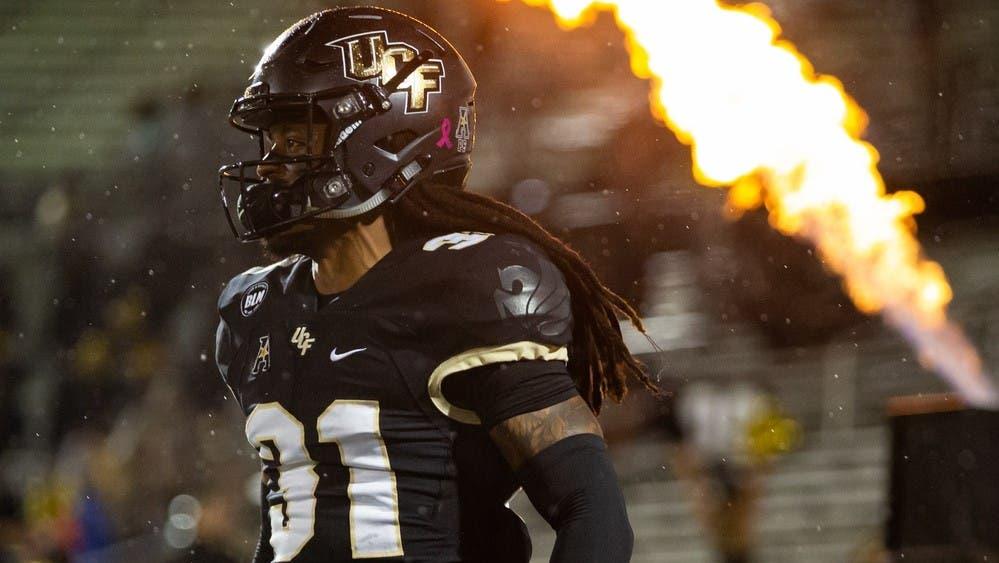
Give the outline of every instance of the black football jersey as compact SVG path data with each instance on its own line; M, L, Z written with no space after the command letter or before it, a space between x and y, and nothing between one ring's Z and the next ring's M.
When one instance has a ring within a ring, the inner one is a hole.
M372 560L419 562L525 562L529 548L520 520L503 504L516 489L514 479L474 412L450 403L441 391L443 380L453 374L490 363L540 359L567 361L572 329L569 296L562 274L537 245L514 234L454 233L430 239L414 239L398 245L336 299L320 308L311 273L312 260L299 256L243 273L229 282L221 297L216 357L220 372L246 415L246 436L262 457L274 560L302 562Z

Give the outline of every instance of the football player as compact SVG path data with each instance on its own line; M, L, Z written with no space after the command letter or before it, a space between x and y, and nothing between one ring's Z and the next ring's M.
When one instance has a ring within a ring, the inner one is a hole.
M415 19L382 8L362 7L325 10L294 24L267 47L243 96L231 108L230 123L258 141L261 158L221 168L222 199L234 234L243 241L261 240L280 261L233 277L220 297L216 357L220 372L246 415L246 435L262 459L262 530L255 561L336 562L362 560L421 562L527 562L531 546L522 522L504 504L519 486L558 533L552 562L619 562L629 560L633 539L622 495L595 416L605 396L620 400L630 377L656 388L623 344L617 317L642 325L632 307L601 284L584 260L528 217L493 199L463 191L475 129L475 82L463 59L439 33Z

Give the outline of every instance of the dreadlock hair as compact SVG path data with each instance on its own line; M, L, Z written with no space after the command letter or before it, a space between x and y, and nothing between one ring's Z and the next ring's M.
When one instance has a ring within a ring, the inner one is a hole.
M662 397L662 391L624 345L618 319L619 315L627 318L640 332L645 333L644 326L636 311L625 300L601 283L592 269L579 254L527 215L495 199L463 190L460 185L420 183L413 187L391 207L387 215L389 229L395 236L444 233L458 231L479 231L509 233L524 236L540 246L563 274L570 292L573 321L573 343L568 365L569 372L581 395L595 414L599 412L605 396L620 402L626 394L629 378L636 379L657 397Z

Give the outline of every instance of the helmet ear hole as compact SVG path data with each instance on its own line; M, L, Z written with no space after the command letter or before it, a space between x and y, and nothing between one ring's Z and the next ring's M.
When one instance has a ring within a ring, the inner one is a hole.
M376 141L374 145L380 149L391 154L397 154L407 147L411 143L420 136L415 131L408 129L392 133Z

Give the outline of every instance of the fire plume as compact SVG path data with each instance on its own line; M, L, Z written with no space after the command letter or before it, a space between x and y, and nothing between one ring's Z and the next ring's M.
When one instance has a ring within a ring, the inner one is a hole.
M728 187L728 210L736 214L765 204L772 226L783 233L811 241L828 269L842 276L845 289L860 311L870 314L879 312L914 345L923 364L943 375L972 405L994 405L997 395L975 351L945 312L953 293L941 266L925 257L915 236L914 216L925 208L922 198L909 190L888 194L877 166L877 149L860 138L867 124L867 116L835 77L816 74L810 62L781 36L781 28L762 3L729 8L714 0L523 0L526 4L550 8L563 30L591 23L599 11L610 11L625 34L634 74L651 82L650 105L652 113L672 130L681 142L692 146L695 180L706 187Z

